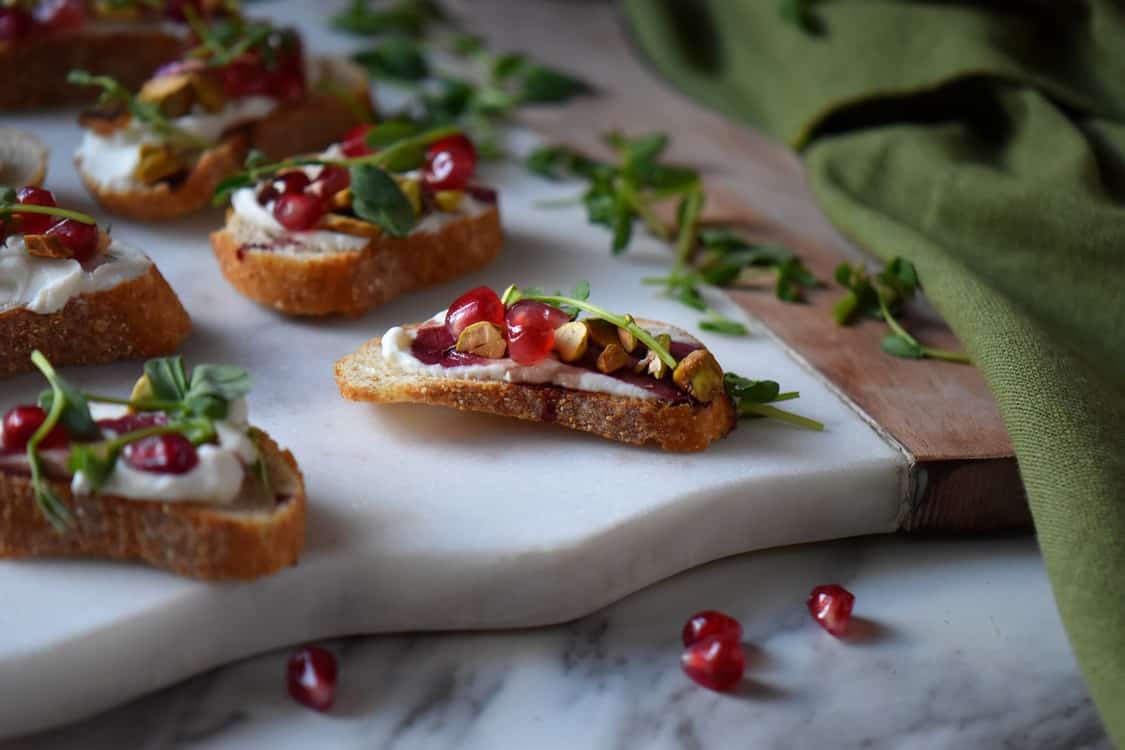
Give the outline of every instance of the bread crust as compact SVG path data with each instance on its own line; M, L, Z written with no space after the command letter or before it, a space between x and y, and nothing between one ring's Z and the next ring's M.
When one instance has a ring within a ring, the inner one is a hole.
M117 27L85 29L75 33L51 34L17 42L0 42L0 69L15 73L6 77L0 91L0 110L9 111L90 104L97 98L98 92L88 87L75 86L67 83L67 75L71 69L83 69L95 74L112 76L132 91L136 89L162 64L182 54L185 37L162 30L158 24L137 24L136 28Z
M373 110L366 80L353 64L329 58L316 60L327 75L339 76L348 84L345 90L357 108L347 106L338 95L313 90L300 101L280 108L267 117L227 136L219 144L203 153L184 180L173 185L165 182L122 189L108 189L86 170L80 157L75 157L76 168L87 189L104 208L115 214L136 220L165 221L192 213L210 205L215 189L223 179L242 170L247 155L252 148L263 151L269 160L276 160L297 154L319 151L341 138L348 130L361 122L361 116L372 117Z
M96 364L131 358L144 358L169 354L175 351L190 332L191 321L180 301L154 264L143 275L104 291L74 297L58 312L41 315L22 307L0 312L0 377L31 370L30 355L37 348L56 366Z
M208 580L253 579L273 573L297 562L304 543L307 509L304 480L290 451L280 449L266 433L260 433L259 444L274 477L284 480L285 499L266 512L234 512L202 503L143 501L110 496L74 496L67 481L48 480L52 489L73 515L72 525L63 532L56 531L37 508L29 476L0 470L0 558L26 558L46 556L83 556L138 561L182 575Z
M358 316L405 293L459 277L484 267L500 253L503 240L498 206L490 206L481 213L448 222L436 232L414 234L404 238L381 235L356 252L297 253L245 248L244 233L239 227L237 215L229 212L227 227L210 235L213 251L227 280L242 294L255 301L288 314L315 316L334 314Z
M654 399L639 399L604 393L573 390L557 386L437 377L402 372L388 366L382 356L381 339L377 338L363 345L358 351L339 360L335 366L335 376L341 395L348 400L382 403L406 402L443 406L460 410L482 412L532 421L554 423L568 428L592 433L611 440L638 445L652 444L671 452L699 452L730 432L737 422L733 403L725 393L708 404L675 404Z

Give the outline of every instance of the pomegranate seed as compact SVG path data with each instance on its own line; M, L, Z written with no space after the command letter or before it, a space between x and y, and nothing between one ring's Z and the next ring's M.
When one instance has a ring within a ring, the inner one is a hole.
M33 17L28 13L19 9L0 9L0 42L13 41L23 39L31 32L35 23Z
M19 219L20 232L27 234L41 234L45 232L55 223L59 221L58 217L45 214L29 213L21 214L15 212ZM21 189L17 195L17 199L20 204L53 207L57 205L53 194L49 191L41 188L28 186Z
M742 634L742 626L736 619L724 613L714 610L706 610L694 614L685 624L682 631L682 638L684 646L690 646L694 643L712 637L723 638L737 642L741 642Z
M276 176L273 182L273 186L278 195L298 194L304 192L311 182L310 178L302 171L291 171Z
M282 226L291 231L303 231L313 228L326 211L323 203L312 196L303 194L290 194L281 196L276 202L273 211L274 216Z
M155 426L166 425L168 420L166 415L159 413L140 412L126 415L118 418L97 420L97 425L104 430L119 435Z
M554 342L554 330L531 327L508 327L508 345L510 358L521 364L534 364L546 358L553 348Z
M58 237L61 242L71 253L74 259L80 263L84 263L95 255L98 243L98 233L96 225L84 223L71 219L65 219L53 225L47 230L46 235Z
M491 322L497 325L503 325L505 321L505 307L497 293L487 286L480 286L465 293L455 300L448 309L445 320L446 326L455 338L469 325L483 321Z
M352 158L369 155L375 153L374 149L367 145L365 139L367 134L372 130L374 126L370 124L360 124L350 129L345 135L341 143L341 151L346 156Z
M198 464L198 454L193 444L183 435L175 433L150 436L126 445L122 452L124 460L131 466L140 471L163 474L185 474Z
M423 182L430 190L462 190L467 186L475 171L477 160L477 152L471 141L463 135L459 134L439 140L431 145L427 149L423 171Z
M511 306L507 311L506 318L508 326L518 326L522 327L533 326L548 327L552 330L570 321L569 315L559 308L538 301L522 300Z
M713 636L698 641L687 647L681 655L681 666L686 675L703 687L720 692L731 691L741 680L745 669L745 654L739 641Z
M305 83L304 68L299 48L280 59L276 70L270 74L270 93L275 97L283 101L295 100L303 97L305 92Z
M808 610L814 619L829 633L838 637L846 633L854 604L855 598L853 594L839 585L832 584L814 587L807 601Z
M230 98L239 98L257 95L269 95L271 83L270 76L263 66L257 59L250 56L244 56L228 64L222 71L224 93Z
M84 23L86 14L84 0L49 0L36 8L36 16L38 21L48 27L51 31L60 32L75 31L81 28Z
M350 173L346 168L333 165L325 165L306 189L306 193L326 203L332 199L336 194L350 186Z
M9 410L4 416L2 422L2 438L4 450L10 452L24 451L32 437L47 418L46 410L34 405L20 405ZM40 443L39 447L45 449L54 449L66 447L69 442L69 436L63 424L57 424Z
M316 646L305 646L294 651L290 654L287 665L287 681L288 693L294 700L311 709L324 712L330 710L334 702L337 679L337 659L331 652Z

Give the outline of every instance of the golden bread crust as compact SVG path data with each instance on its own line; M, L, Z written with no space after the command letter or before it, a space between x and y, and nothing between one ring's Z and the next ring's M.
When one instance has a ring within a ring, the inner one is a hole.
M448 222L436 232L414 234L404 238L381 236L355 252L297 253L247 249L229 228L211 234L212 248L224 275L235 288L250 299L288 314L316 316L334 314L356 316L408 292L456 278L484 267L499 254L503 241L498 207L492 206L479 214Z
M160 356L174 352L191 331L191 321L176 295L153 264L143 275L108 290L74 297L58 312L41 315L21 307L0 313L0 377L31 370L30 355L37 348L56 366L99 364L124 359Z
M217 506L194 503L142 501L110 496L74 496L67 481L49 480L52 488L72 513L72 525L63 532L56 531L38 510L29 476L0 470L0 558L25 558L45 556L82 556L138 561L182 575L209 580L252 579L271 574L297 562L304 543L307 507L303 478L291 453L278 447L264 432L258 441L275 477L285 478L286 499L267 512L232 512Z

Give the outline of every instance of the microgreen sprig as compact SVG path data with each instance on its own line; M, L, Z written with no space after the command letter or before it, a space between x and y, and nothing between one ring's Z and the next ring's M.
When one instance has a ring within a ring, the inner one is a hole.
M724 385L735 406L739 418L748 418L763 417L785 422L794 426L815 431L824 431L824 424L818 421L769 405L769 404L798 398L800 394L796 391L782 392L778 383L770 380L751 380L730 372L724 374Z
M83 70L70 70L67 81L73 85L94 86L99 87L103 90L95 106L103 108L121 107L146 128L170 142L179 143L194 149L204 150L214 145L209 141L179 128L160 112L159 106L152 102L142 101L114 79L108 76L93 75Z
M69 219L86 224L96 224L96 220L91 216L82 212L51 206L32 205L19 203L15 189L0 185L0 215L15 214L25 214L29 213L50 215L65 219Z

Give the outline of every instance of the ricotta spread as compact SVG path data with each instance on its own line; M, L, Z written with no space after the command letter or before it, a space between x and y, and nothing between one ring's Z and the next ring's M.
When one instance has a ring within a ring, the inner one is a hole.
M552 354L536 363L528 365L518 363L509 358L492 360L487 364L471 364L449 367L439 364L426 364L413 356L412 347L415 336L413 332L397 326L387 331L381 339L382 355L386 362L401 370L433 377L479 380L491 380L529 384L550 384L574 390L597 392L638 399L659 399L659 395L640 387L598 372L561 362ZM684 336L678 331L651 326L645 326L654 333L669 333L680 339ZM427 324L442 323L445 318L445 310L430 319Z
M111 475L98 491L101 494L141 500L157 500L163 502L192 501L228 505L239 499L243 482L248 470L258 459L259 454L253 441L249 438L245 402L241 399L231 403L227 419L214 422L218 439L217 444L205 444L197 447L198 464L188 472L179 475L148 472L135 469L119 458ZM80 470L72 477L71 488L73 493L88 495L92 492L91 483ZM122 416L123 409L114 414L98 413L98 417Z
M114 239L97 265L88 271L74 259L53 259L29 255L22 236L13 235L0 248L0 312L19 307L25 307L34 313L49 314L61 310L72 297L104 291L141 276L151 267L152 262L142 251Z
M75 156L86 176L105 189L125 189L138 187L141 183L134 179L133 174L139 163L141 143L160 143L162 138L135 121L105 137L89 130L85 132ZM278 99L266 96L251 96L228 101L219 113L194 113L170 120L175 127L209 142L216 142L223 132L235 126L266 117L279 106Z

